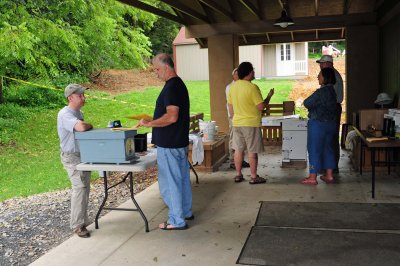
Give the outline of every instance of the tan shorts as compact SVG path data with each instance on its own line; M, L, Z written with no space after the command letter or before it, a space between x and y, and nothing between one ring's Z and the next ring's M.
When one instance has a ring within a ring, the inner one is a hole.
M247 149L249 153L260 153L264 151L264 149L262 139L261 128L255 127L233 127L233 143L232 147L234 150L243 151Z

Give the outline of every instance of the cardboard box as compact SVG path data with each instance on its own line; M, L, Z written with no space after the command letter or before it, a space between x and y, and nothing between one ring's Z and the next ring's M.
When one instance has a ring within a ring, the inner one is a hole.
M377 130L383 130L383 124L384 114L388 114L388 109L366 109L362 110L358 110L358 120L356 117L355 122L358 123L356 126L359 130L367 130L369 125L373 125Z

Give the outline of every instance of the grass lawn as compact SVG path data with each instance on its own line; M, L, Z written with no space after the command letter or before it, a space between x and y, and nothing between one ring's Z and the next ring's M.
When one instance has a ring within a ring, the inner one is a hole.
M37 111L30 119L21 125L14 137L15 144L8 146L0 146L0 167L1 171L0 180L0 201L17 196L26 196L71 187L67 175L61 164L59 154L59 142L56 127L56 119L58 110ZM97 92L89 92L86 105L82 109L85 115L85 119L97 128L106 127L109 120L121 120L122 126L132 126L136 124L136 120L127 119L126 116L143 113L153 114L155 101L161 88L149 88L141 92L134 92L113 96ZM187 81L186 84L189 90L191 105L191 113L204 112L206 121L210 119L210 111L209 86L208 81ZM286 99L292 89L293 81L287 80L257 80L253 81L260 87L264 98L271 88L275 88L275 94L272 98L271 103L280 103ZM139 132L144 132L149 130L140 128ZM93 173L93 178L97 177L96 173Z

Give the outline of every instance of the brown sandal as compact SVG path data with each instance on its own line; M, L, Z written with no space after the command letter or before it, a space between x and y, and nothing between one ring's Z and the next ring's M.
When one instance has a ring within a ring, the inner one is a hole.
M318 183L316 179L308 178L306 178L302 180L301 183L307 185L317 185Z
M252 178L249 182L249 184L259 184L266 183L266 179L261 177L257 175L256 178Z
M333 178L329 178L324 175L320 177L321 180L328 184L331 184L335 182L335 179Z

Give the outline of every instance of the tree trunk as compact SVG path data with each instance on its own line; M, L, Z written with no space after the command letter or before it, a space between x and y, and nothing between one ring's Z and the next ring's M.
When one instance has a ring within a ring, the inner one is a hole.
M3 77L0 77L0 104L4 103L3 90Z

